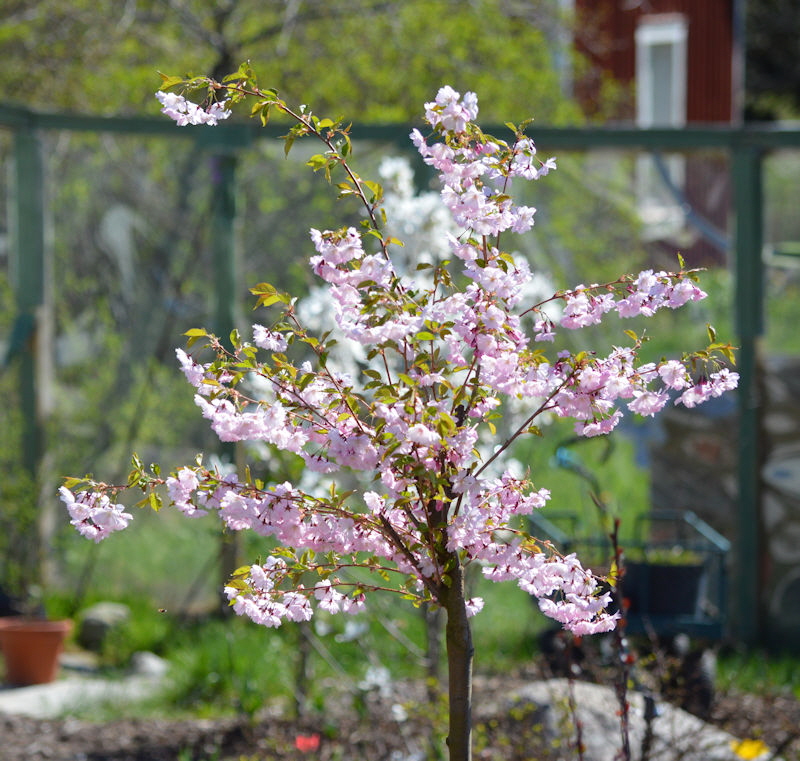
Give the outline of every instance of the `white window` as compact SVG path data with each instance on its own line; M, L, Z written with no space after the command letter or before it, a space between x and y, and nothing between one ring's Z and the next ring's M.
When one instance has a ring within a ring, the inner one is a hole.
M636 54L637 123L640 127L680 127L686 123L687 55L688 26L684 16L676 14L643 16L635 32Z
M635 32L636 50L636 85L637 125L641 127L680 127L686 124L687 62L688 27L685 17L679 14L643 16ZM637 162L637 194L646 237L652 239L667 237L678 232L684 223L679 197L684 185L685 159L682 155L643 155Z

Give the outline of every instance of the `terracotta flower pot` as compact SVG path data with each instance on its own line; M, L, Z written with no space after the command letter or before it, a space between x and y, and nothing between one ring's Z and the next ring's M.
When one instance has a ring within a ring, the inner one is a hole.
M72 627L72 622L68 620L53 621L10 617L0 619L0 646L5 662L5 681L11 685L20 686L48 683L56 678L59 665L58 659L63 648L63 644Z

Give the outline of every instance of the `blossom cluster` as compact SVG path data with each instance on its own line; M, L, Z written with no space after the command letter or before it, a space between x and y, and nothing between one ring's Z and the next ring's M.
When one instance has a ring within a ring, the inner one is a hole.
M132 519L132 515L124 511L121 505L111 501L107 495L97 491L80 491L76 495L65 487L61 487L59 491L62 500L65 504L71 518L71 524L85 537L99 542L112 533L125 529Z
M230 116L231 112L225 108L225 102L214 102L205 109L182 96L174 93L158 91L156 97L162 105L161 112L176 122L178 126L201 125L216 126L220 120L226 119Z
M676 308L705 297L689 273L645 272L607 284L582 285L530 306L525 300L533 276L525 259L499 248L500 233L525 233L534 223L535 208L516 205L509 193L512 180L537 180L556 168L555 159L539 160L533 140L518 133L511 143L484 135L473 123L478 111L476 95L443 87L424 109L433 134L410 133L423 161L439 171L441 202L453 221L442 242L453 258L449 265L422 262L429 281L393 265L388 241L372 215L364 229L311 230L311 270L328 286L333 332L364 350L355 374L342 372L329 361L330 342L308 336L291 301L270 287L260 290L266 305L287 305L276 321L253 325L252 341L238 341L231 351L204 331L192 331L192 340L205 336L217 359L203 362L179 348L177 358L202 413L221 440L255 442L298 455L309 470L333 481L328 494L316 495L288 482L267 486L198 467L179 469L165 480L136 473L131 484L166 488L170 502L189 517L215 513L230 531L251 530L292 551L243 570L225 590L236 612L267 626L310 618L313 604L331 612L355 612L363 606L363 590L385 588L352 585L333 575L348 563L375 569L397 581L389 587L420 599L441 602L454 561L480 564L487 580L512 580L538 599L541 610L580 635L611 629L615 622L597 578L574 557L543 550L519 527L529 513L546 506L549 491L495 467L499 457L546 412L575 421L575 431L584 437L610 433L626 412L654 416L670 399L689 408L735 387L737 375L719 364L697 372L693 356L647 363L639 359L639 342L613 348L606 356L562 351L551 357L533 345L554 341L560 329L574 330L598 323L612 312L623 318ZM79 530L97 540L130 519L100 491L62 494ZM179 97L158 94L166 112L181 123L222 118L221 106L204 111ZM528 405L487 455L480 445L504 404ZM343 472L370 481L367 488L345 491L334 480ZM484 602L478 597L464 602L467 615L478 613ZM312 130L314 121L299 115L304 131ZM559 318L547 309L556 301L562 306Z
M421 519L426 513L422 504L411 507L410 514L382 495L367 491L363 496L368 512L344 515L315 506L309 497L286 482L258 492L232 475L223 479L200 467L183 468L165 481L172 503L192 517L215 509L230 531L252 530L262 536L270 536L298 551L364 553L386 559L401 575L434 574L437 569L423 556L414 563L386 538L384 524L391 523L396 533L407 534L414 530L414 518ZM512 515L525 515L544 506L550 497L548 489L528 490L529 484L506 473L500 478L487 480L466 475L454 485L464 501L447 531L449 550L464 550L484 565L484 576L493 581L515 580L522 589L539 597L543 611L584 634L609 629L614 618L600 615L608 599L597 594L597 579L581 567L576 557L561 558L527 550L521 536L510 541L497 539L497 531L506 527ZM281 618L304 621L311 615L310 598L328 612L358 612L364 605L363 593L346 596L325 579L308 590L301 584L288 591L279 586L287 576L286 561L271 556L264 564L250 566L226 592L236 611L265 626L278 626ZM471 616L483 608L481 598L472 598L466 611ZM554 593L570 603L566 609L552 600Z
M600 323L605 314L614 311L624 318L641 316L650 317L663 308L677 309L690 301L697 301L706 298L706 294L691 280L685 278L676 280L672 274L663 271L655 273L651 270L646 270L638 275L627 287L623 298L616 298L613 293L593 293L599 286L595 284L589 287L579 286L564 298L566 303L561 321L563 328L576 329Z

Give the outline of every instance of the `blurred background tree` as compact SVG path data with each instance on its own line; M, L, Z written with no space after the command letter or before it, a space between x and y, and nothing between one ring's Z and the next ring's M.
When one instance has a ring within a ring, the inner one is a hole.
M746 18L747 73L746 78L746 117L751 120L796 119L800 116L800 59L797 54L797 41L800 36L800 5L794 0L748 0Z
M356 0L320 3L297 0L219 0L135 0L99 5L88 0L8 0L0 27L0 52L7 64L0 76L6 98L40 108L110 114L154 113L154 71L222 75L234 70L242 60L251 59L265 85L277 88L287 100L309 102L319 111L344 113L358 123L417 120L420 106L443 83L481 93L484 120L503 120L530 103L552 124L578 120L579 113L562 89L573 62L568 19L559 0L470 0Z

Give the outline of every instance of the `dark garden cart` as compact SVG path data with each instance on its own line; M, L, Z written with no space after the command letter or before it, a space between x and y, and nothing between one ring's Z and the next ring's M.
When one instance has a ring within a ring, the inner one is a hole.
M609 578L614 607L623 611L621 633L616 646L627 651L629 636L640 643L634 647L641 652L659 652L661 657L648 659L651 663L661 660L658 691L697 715L708 716L713 698L713 645L721 641L726 633L728 602L727 574L730 542L690 510L656 510L637 516L629 527L621 526L617 542L622 550L620 568L614 564L615 550L611 536L613 524L596 478L566 445L556 451L556 464L582 477L588 484L591 498L597 508L600 530L586 534L578 512L541 511L530 515L530 531L541 540L551 542L556 549L565 554L575 552L585 566ZM581 646L565 644L561 633L548 629L540 638L542 653L554 674L568 675L577 673L574 658L584 657ZM652 703L654 686L645 688L641 673L633 678Z
M637 517L633 538L620 540L623 550L622 573L614 572L616 605L622 599L628 633L666 637L683 634L715 642L723 637L727 618L727 557L730 550L730 542L690 510L656 510ZM532 530L538 538L550 541L562 553L577 552L580 558L605 556L605 567L596 566L597 572L608 572L613 550L609 537L599 536L582 537L567 533L561 526L566 523L577 525L575 514L556 513L546 517L538 513L531 517Z
M566 445L556 451L556 464L579 475L589 483L591 497L598 509L601 524L608 530L588 535L582 533L578 513L545 510L530 515L531 532L540 539L549 541L562 553L576 552L581 560L599 573L610 573L613 580L615 604L624 608L627 632L664 638L682 634L710 641L718 641L724 636L727 619L727 566L730 542L690 510L656 510L637 516L632 527L621 526L619 543L622 548L622 571L610 568L614 552L610 536L610 524L597 480Z

